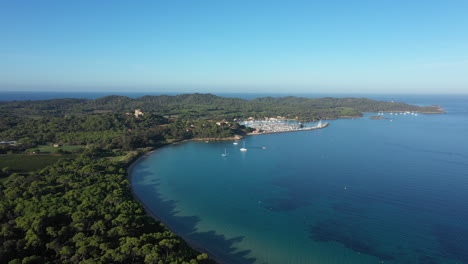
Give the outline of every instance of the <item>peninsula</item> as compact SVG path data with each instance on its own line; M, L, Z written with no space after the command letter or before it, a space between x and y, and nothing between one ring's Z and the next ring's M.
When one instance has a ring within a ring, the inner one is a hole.
M132 196L127 178L127 169L139 156L161 146L190 139L232 139L251 134L254 130L238 123L251 118L255 120L280 117L298 122L347 117L361 117L363 112L403 111L443 113L439 106L421 107L402 103L378 101L362 98L321 98L313 99L296 97L244 99L222 97L209 94L187 94L175 96L145 96L135 99L122 96L109 96L93 100L87 99L62 99L31 101L0 102L0 221L2 228L0 235L0 263L63 263L94 262L119 263L213 263L206 254L195 251L161 223L147 216L143 207ZM329 125L325 123L320 126L290 131L299 131L317 129ZM285 131L263 131L263 133L273 133Z

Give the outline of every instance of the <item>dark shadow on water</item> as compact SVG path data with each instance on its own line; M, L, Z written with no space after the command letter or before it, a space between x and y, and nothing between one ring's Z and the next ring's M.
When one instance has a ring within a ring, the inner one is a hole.
M434 233L439 243L440 250L433 250L425 248L416 248L408 251L407 246L398 247L392 250L386 249L383 244L386 241L381 241L372 236L374 235L368 232L366 226L356 222L351 218L333 218L326 221L311 225L309 229L309 237L313 240L319 242L337 242L354 251L376 257L380 260L385 261L393 261L397 263L439 264L445 263L449 260L456 260L460 263L468 263L468 228L457 228L452 226L442 225L436 225L434 228ZM407 253L412 250L413 257L417 257L412 259Z
M419 263L417 264L440 264L439 260L433 257L429 256L421 256L419 259Z
M344 191L333 184L314 182L318 177L296 173L291 173L285 176L275 178L271 181L274 185L284 188L285 192L281 193L281 197L273 197L264 201L263 205L266 209L279 212L296 210L301 207L313 205L321 195L327 195L328 208L333 210L327 213L329 220L311 224L306 230L312 240L319 242L336 242L356 252L376 257L383 262L392 261L396 263L411 263L426 264L446 263L448 259L456 259L468 264L468 228L463 232L440 228L436 235L440 245L440 249L422 248L418 252L418 245L407 246L403 240L400 247L397 241L378 236L377 232L381 232L379 221L384 220L373 212L371 204L377 207L381 204L395 208L411 215L415 212L422 212L432 215L443 215L451 219L468 219L468 210L462 204L464 200L458 201L451 198L444 201L445 205L449 202L451 206L433 206L441 202L432 193L418 192L400 192L396 191L399 195L389 195L385 192L366 190L360 192L354 191ZM397 229L390 230L386 232L401 232Z
M291 176L281 177L275 178L272 183L286 189L286 196L283 198L274 198L265 200L265 208L275 211L290 211L298 208L312 205L315 200L325 193L332 193L340 198L335 197L336 202L332 202L330 206L339 216L333 217L327 221L324 221L311 225L307 231L311 239L318 242L336 242L356 252L373 256L383 261L391 261L396 259L397 257L394 253L385 251L380 246L380 242L366 232L365 222L361 219L367 219L368 213L367 208L357 205L356 197L348 195L346 192L337 192L338 189L332 185L314 184L313 179L310 175L303 175L296 173L291 173Z
M309 237L315 241L324 242L333 241L339 243L356 252L362 253L376 257L381 260L391 261L396 258L390 253L385 252L379 248L379 243L365 233L361 231L361 227L344 220L332 220L320 222L310 227L310 235Z
M196 225L202 220L197 216L177 216L177 201L171 200L164 200L157 191L157 186L161 185L157 179L144 183L140 179L153 175L141 163L137 165L138 170L133 169L131 177L132 187L133 194L151 215L160 220L172 231L181 237L193 247L198 250L206 252L213 258L220 263L247 264L255 263L255 259L247 256L252 252L249 250L239 251L235 248L235 244L240 242L245 238L240 236L234 238L228 239L223 235L218 234L214 231L202 232L197 232Z
M458 260L464 263L468 263L468 228L464 227L464 228L446 225L435 225L434 228L434 234L436 237L442 251L446 257L450 257Z
M275 197L273 198L265 199L263 206L266 210L282 212L287 211L292 211L302 207L306 207L312 205L315 200L319 197L321 193L317 186L318 185L308 185L303 183L307 181L303 177L307 178L309 175L298 177L294 175L298 175L293 173L284 177L280 177L272 179L272 184L285 189L286 191L286 196L279 198Z

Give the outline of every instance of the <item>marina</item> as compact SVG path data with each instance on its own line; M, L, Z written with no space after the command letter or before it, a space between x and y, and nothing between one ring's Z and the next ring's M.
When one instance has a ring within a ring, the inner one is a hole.
M305 131L319 129L327 127L330 124L327 122L323 123L321 120L317 122L300 123L296 121L282 120L251 120L247 121L240 122L240 124L254 129L254 131L249 135L264 134L279 133L301 131Z
M193 141L162 148L137 164L132 172L132 186L139 199L166 224L192 245L207 252L221 263L276 264L289 263L348 264L401 263L417 264L426 263L467 263L466 246L468 245L466 228L459 224L467 221L468 212L464 203L460 202L466 200L466 141L460 131L467 127L456 124L467 124L464 107L459 113L445 116L419 115L417 123L411 114L393 116L395 122L376 122L368 118L378 113L364 114L364 118L333 120L333 125L317 133L280 133L256 137L247 137L236 142L218 141L208 143ZM318 122L311 122L307 128L317 127ZM221 157L223 152L229 154L228 158ZM448 137L436 137L443 132ZM299 124L289 120L290 126ZM239 151L242 146L247 152ZM446 248L452 249L448 255Z

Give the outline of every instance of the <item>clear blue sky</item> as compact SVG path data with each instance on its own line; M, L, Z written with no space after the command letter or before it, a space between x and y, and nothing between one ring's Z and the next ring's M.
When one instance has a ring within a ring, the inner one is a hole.
M468 0L443 0L293 1L230 0L196 1L169 0L165 1L97 1L0 0L0 90L117 91L184 92L272 92L351 93L355 92L398 93L468 93Z

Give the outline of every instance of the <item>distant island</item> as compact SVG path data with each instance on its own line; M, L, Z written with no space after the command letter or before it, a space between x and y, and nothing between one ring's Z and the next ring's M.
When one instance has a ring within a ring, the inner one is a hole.
M80 262L129 263L214 263L207 254L194 250L161 223L149 217L142 206L133 197L130 190L127 169L138 157L161 146L186 140L209 140L234 139L251 134L255 130L238 123L247 120L292 120L296 122L355 117L361 117L364 112L388 112L443 113L439 106L420 107L403 103L379 101L362 98L335 98L267 97L250 100L222 97L209 94L187 94L174 96L145 96L134 99L122 96L108 96L96 99L55 99L51 100L0 102L0 223L2 227L0 234L0 263L76 263ZM329 123L324 123L308 130L326 127Z

